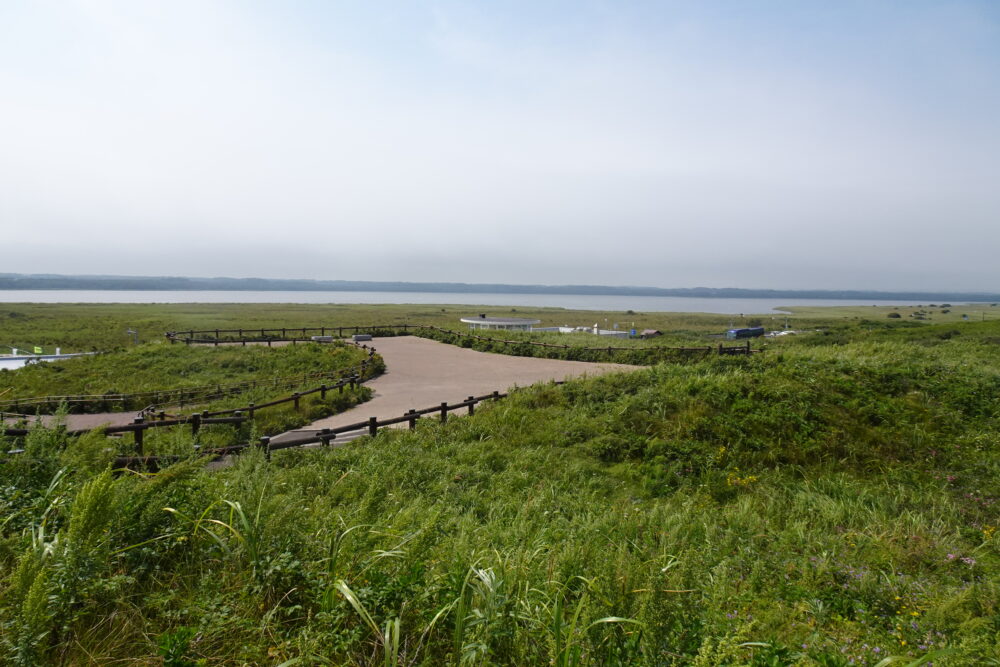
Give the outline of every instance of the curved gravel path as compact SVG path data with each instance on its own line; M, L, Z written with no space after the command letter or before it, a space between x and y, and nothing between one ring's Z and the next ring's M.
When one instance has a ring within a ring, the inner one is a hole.
M414 336L376 338L372 344L385 361L387 372L365 384L376 392L371 400L345 412L316 421L303 428L272 438L272 442L279 442L282 438L302 435L324 428L332 428L366 420L372 416L382 419L401 416L410 409L422 409L445 402L456 403L471 395L481 395L546 381L635 370L642 367L622 364L543 359L481 352ZM338 436L339 441L350 439Z

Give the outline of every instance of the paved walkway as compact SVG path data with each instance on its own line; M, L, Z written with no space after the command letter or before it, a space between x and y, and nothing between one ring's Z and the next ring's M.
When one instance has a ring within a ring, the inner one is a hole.
M65 422L67 430L88 430L103 426L118 426L131 424L138 411L131 412L92 413L82 414L70 414L66 416ZM39 416L33 416L28 419L29 424L40 421L47 426L53 425L56 418L50 414ZM5 423L8 427L12 427L16 421L8 416Z
M540 382L591 375L634 370L641 367L622 364L543 359L481 352L414 336L376 338L371 344L384 359L387 371L381 376L365 384L376 392L371 400L345 412L319 420L305 427L273 438L272 442L279 442L282 438L304 435L322 428L333 428L366 420L372 416L382 419L401 416L409 410L427 408L444 402L457 403L472 395L478 396L519 386L525 386ZM338 442L350 439L338 436Z

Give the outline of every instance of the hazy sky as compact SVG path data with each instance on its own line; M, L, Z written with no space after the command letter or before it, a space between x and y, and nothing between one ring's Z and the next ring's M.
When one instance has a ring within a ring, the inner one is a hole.
M28 272L721 287L999 290L1000 278L1000 2L898 0L713 2L416 2L3 0L0 14L0 272Z

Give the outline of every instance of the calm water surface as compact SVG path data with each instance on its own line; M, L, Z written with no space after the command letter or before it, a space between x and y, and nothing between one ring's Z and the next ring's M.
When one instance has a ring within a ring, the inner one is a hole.
M0 290L0 303L32 302L37 303L290 303L313 304L423 304L558 307L575 310L658 312L696 312L722 314L772 314L783 306L920 305L927 302L907 301L746 298L705 298L683 297L586 295L473 293L413 292L303 291L183 291L75 290Z

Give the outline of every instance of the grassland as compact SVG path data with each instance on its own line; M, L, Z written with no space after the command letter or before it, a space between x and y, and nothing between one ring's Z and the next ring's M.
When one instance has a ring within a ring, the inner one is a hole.
M312 664L791 665L877 665L888 655L930 658L935 665L1000 664L1000 543L996 537L1000 491L1000 322L907 322L852 314L828 319L809 312L796 321L824 332L772 340L765 355L659 364L638 372L525 389L477 414L357 441L342 449L276 452L270 463L251 451L230 468L209 472L193 458L156 475L112 475L107 469L108 440L96 435L68 441L56 430L37 429L22 444L28 452L0 463L0 568L0 644L10 664ZM659 315L647 325L697 337L720 326L719 318ZM204 312L163 329L288 323ZM439 315L430 310L412 316L370 312L371 320L400 316L452 327L458 311ZM298 326L319 323L309 306ZM82 330L92 326L72 313Z
M759 319L766 320L769 328L780 328L785 316L754 316L743 319L726 315L585 311L550 308L505 308L470 305L333 305L311 304L1 304L0 309L0 344L27 349L39 344L49 351L58 345L65 351L111 350L129 347L131 338L124 332L129 328L137 329L142 343L164 342L163 333L172 330L286 326L291 327L331 325L428 324L449 328L460 328L460 317L487 311L495 316L515 316L541 319L543 326L577 325L588 326L596 322L606 329L616 322L623 328L652 328L697 337ZM802 316L796 326L807 327L830 322L830 318Z
M271 349L259 346L236 347L228 346L187 348L175 345L144 345L94 356L74 358L54 363L35 364L13 372L0 372L0 390L7 397L17 398L46 395L108 394L144 392L157 390L234 384L250 380L303 375L310 372L345 370L356 365L367 356L362 350L342 344L325 344L309 343Z

